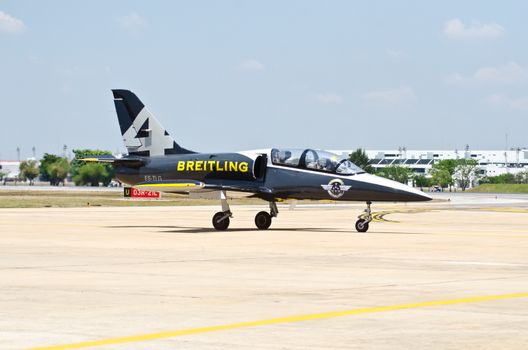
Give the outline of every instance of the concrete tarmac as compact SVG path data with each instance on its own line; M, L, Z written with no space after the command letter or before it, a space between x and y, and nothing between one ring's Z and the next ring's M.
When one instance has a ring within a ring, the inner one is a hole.
M358 234L353 227L356 217L363 209L364 205L297 207L295 211L282 206L269 231L257 231L254 226L254 215L266 206L232 206L234 218L228 231L218 232L211 229L211 217L217 207L177 207L0 209L0 349L22 349L44 347L51 349L81 348L92 349L503 349L528 349L528 208L520 202L457 207L454 201L413 205L375 204L373 208L378 214L368 233ZM203 327L227 325L262 320L266 322L217 329L213 332ZM519 294L498 299L480 300L474 297ZM300 316L281 322L268 320L287 316ZM428 301L441 301L436 305L420 304ZM346 312L338 318L328 312ZM305 315L324 315L311 320ZM469 298L460 302L448 303L461 298Z

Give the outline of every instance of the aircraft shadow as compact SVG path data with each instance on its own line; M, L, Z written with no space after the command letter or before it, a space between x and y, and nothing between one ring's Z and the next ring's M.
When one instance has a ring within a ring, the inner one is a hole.
M426 233L412 232L380 232L372 231L365 233L358 233L355 229L351 228L350 230L332 230L325 228L270 228L266 230L261 230L250 228L234 228L224 231L227 232L263 232L261 233L270 232L299 232L303 231L306 232L329 233L335 233L361 235L370 235L374 234L379 235L422 235ZM182 227L178 227L178 229L163 231L161 232L168 233L191 233L200 234L215 233L222 232L212 228L200 228L190 227L186 228Z
M427 233L417 232L389 232L391 231L377 232L374 229L366 233L358 233L354 228L339 230L333 230L326 228L303 227L295 228L275 228L271 227L267 230L259 230L256 228L230 228L223 232L267 232L272 231L277 232L281 231L290 232L298 232L302 231L307 232L330 233L356 234L365 235L373 234L380 235L422 235ZM106 226L106 228L128 228L135 229L139 228L148 229L160 229L159 232L166 233L202 234L209 234L222 232L212 228L182 226L152 225L118 225L114 226Z
M211 228L176 226L145 225L144 225L120 225L116 226L106 226L106 228L133 228L156 229L169 229L160 231L166 233L215 233L222 232L213 228ZM230 228L224 232L234 232L251 231L255 232L278 231L283 231L296 232L301 231L316 232L339 233L356 233L356 231L352 229L350 230L331 230L327 228L299 227L301 228L270 228L266 231L255 228Z

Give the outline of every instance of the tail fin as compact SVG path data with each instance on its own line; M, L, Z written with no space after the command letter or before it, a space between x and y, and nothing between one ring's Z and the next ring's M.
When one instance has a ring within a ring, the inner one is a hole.
M132 92L128 90L112 90L117 114L124 143L130 155L145 156L152 156L172 154L188 154L193 152L179 146L157 120L148 110L136 95Z

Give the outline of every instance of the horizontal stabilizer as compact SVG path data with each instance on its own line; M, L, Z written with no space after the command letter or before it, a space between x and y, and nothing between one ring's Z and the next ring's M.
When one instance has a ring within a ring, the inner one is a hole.
M186 193L191 192L198 191L202 190L205 186L203 182L192 180L165 180L161 181L151 181L139 183L132 187L145 190L165 192L172 193Z
M145 161L138 157L116 158L112 156L106 155L108 156L102 155L104 156L88 156L80 159L81 161L98 163L102 163L111 164L114 166L121 166L134 168L139 167L145 165Z

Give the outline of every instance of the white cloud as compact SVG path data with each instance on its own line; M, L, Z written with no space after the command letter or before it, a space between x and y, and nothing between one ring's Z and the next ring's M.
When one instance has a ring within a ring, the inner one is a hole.
M255 59L249 59L239 64L238 68L240 71L247 72L252 72L263 71L265 68L264 64L259 61Z
M386 90L372 91L362 95L363 100L375 103L394 105L401 105L411 103L416 100L416 96L413 89L410 86L402 85L396 89Z
M403 52L399 50L388 48L386 50L386 54L391 57L401 57L403 54Z
M318 94L315 96L317 101L324 104L339 104L343 102L343 98L341 95L334 93L320 93L322 94Z
M4 12L0 11L0 32L8 33L13 34L23 32L26 28L26 27L22 21L16 18L15 18Z
M475 21L468 25L464 24L459 18L455 18L446 22L444 28L443 32L445 36L454 39L464 40L483 39L495 39L503 35L505 31L503 27L496 23L485 24Z
M119 25L123 30L134 33L138 32L145 28L148 22L141 16L135 12L131 12L131 13L125 16L117 18L117 21Z
M514 62L509 62L509 63L494 67L484 67L477 69L473 75L469 76L464 76L458 73L451 73L446 79L446 83L453 85L466 85L474 83L496 83L505 84L523 82L528 81L528 71L520 65Z
M490 104L497 106L504 106L508 107L512 109L521 110L528 110L528 96L522 97L512 97L502 94L496 94L488 97L487 100Z
M528 79L528 72L522 67L518 64L514 62L510 62L504 65L496 67L487 67L481 68L476 71L474 75L475 79L482 81L496 82L507 83L519 81L524 81Z

